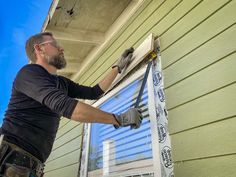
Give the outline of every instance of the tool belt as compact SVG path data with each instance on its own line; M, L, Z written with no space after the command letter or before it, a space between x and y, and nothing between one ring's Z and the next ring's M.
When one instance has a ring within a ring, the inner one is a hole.
M41 177L43 176L44 164L38 159L29 153L25 151L19 147L11 143L7 142L3 140L0 146L0 174L3 174L3 176L12 177L32 177L30 176L37 177Z

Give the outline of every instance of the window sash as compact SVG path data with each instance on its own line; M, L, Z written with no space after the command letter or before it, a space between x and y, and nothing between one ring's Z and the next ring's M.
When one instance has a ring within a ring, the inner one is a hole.
M112 97L122 90L122 89L126 87L136 80L144 75L146 68L146 66L145 66L137 71L126 80L114 89L111 91L106 95L93 104L94 107L98 107L100 106L107 101ZM88 166L89 154L88 150L90 145L91 129L91 124L88 124L88 138L89 144L88 142L86 150L87 148L86 160L85 164L88 164L85 166ZM148 115L148 111L147 111L144 116L147 117ZM146 91L147 93L147 88ZM147 106L146 109L148 106L147 104ZM135 100L136 102L136 99Z

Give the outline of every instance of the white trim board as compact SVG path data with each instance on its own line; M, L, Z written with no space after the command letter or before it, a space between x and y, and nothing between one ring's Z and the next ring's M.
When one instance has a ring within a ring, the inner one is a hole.
M158 132L156 116L155 103L155 97L154 92L153 83L152 68L149 72L147 83L148 93L148 107L151 107L155 109L149 109L150 120L151 124L150 125L152 137L152 146L153 156L154 162L153 160L154 170L154 177L161 177L161 168L160 163L161 165L160 159L160 155L159 144L153 142L158 142L159 138L158 136Z
M116 85L131 71L142 61L143 61L148 54L154 50L154 37L153 33L151 33L134 51L132 59L132 61L128 66L128 67L124 69L122 73L117 77L109 89L109 90L111 89Z

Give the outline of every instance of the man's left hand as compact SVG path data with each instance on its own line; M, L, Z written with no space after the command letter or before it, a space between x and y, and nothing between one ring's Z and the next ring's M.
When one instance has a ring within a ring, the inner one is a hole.
M115 65L111 68L118 67L118 72L121 73L122 71L126 66L127 65L130 63L133 55L134 49L133 47L130 48L125 50L122 54L116 65Z

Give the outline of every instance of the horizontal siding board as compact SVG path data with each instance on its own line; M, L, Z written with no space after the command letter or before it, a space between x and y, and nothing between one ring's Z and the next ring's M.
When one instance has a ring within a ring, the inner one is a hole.
M164 50L170 45L176 41L180 38L185 34L189 32L205 19L207 18L218 9L227 2L230 0L214 0L216 1L209 0L203 1L205 0L199 2L201 2L201 3L193 9L181 19L172 27L167 31L163 34L160 36L164 39L161 42L161 46L162 50ZM181 11L185 8L189 9L192 6L188 5L191 3L185 3L187 7L179 8L177 12L177 8L173 13L173 15L177 15L177 13L181 13Z
M162 56L163 60L162 65L164 69L171 64L172 64L177 60L178 60L185 55L189 53L193 50L202 45L216 35L222 32L230 26L234 24L236 21L235 11L236 5L236 1L232 1L226 5L218 11L212 16L192 30L191 33L189 33L162 52Z
M165 86L166 88L187 77L207 66L219 60L229 54L236 51L235 40L236 42L236 25L234 25L223 33L217 36L208 42L180 60L173 65L164 70L165 82Z
M122 36L123 43L121 44L123 45L119 45L119 48L127 48L131 46L138 47L152 31L151 30L155 25L159 23L164 19L166 18L166 14L167 15L173 11L174 11L175 8L180 5L182 1L180 0L175 1L167 0L151 14L148 19L146 19L142 24L141 22L139 26L135 26L135 27L133 30L134 32L130 34L130 35L123 38ZM114 50L118 49L116 45L113 45ZM116 57L119 57L120 53L117 53L117 51L115 52L119 55ZM200 1L198 0L194 0L194 2L196 1ZM128 32L127 30L126 34ZM122 51L123 50L119 51L122 52Z
M222 156L211 158L201 159L192 161L180 162L174 165L174 173L176 177L235 177L236 175L236 155L234 154L235 155Z
M67 143L80 136L81 136L83 127L83 124L79 124L79 125L72 129L66 134L62 136L54 142L53 149L53 150Z
M62 136L68 132L76 126L79 126L77 125L81 123L75 121L71 121L69 122L62 127L62 128L58 130L56 137L56 139L57 139Z
M128 136L129 137L129 141L131 141L133 139L138 139L140 137L147 136L150 130L150 126L149 122L150 122L149 120L145 120L141 123L143 124L142 129L143 130L139 129L135 129L131 131L129 131L130 129L130 127L125 127L119 130L114 131L114 128L112 133L111 131L109 134L102 136L100 136L101 140L110 139L112 139L116 137L116 140L120 140L121 139L125 140ZM119 145L119 142L116 142L116 145ZM102 147L102 144L101 145Z
M99 132L101 132L100 136L105 136L103 135L110 134L112 132L113 132L114 127L111 125L107 127L105 127L107 128L102 131ZM144 111L146 112L142 112L143 119L144 117L143 123L146 122L146 118L148 122L149 120L149 116L148 111ZM111 136L113 135L108 135Z
M123 151L123 150L128 150L128 147L131 147L136 146L140 141L140 143L149 144L151 143L150 137L149 136L151 135L147 133L148 129L145 130L147 131L143 131L138 133L134 132L137 133L133 135L129 135L125 137L129 137L129 141L122 140L122 141L120 140L122 137L118 139L117 140L115 145L117 146L115 148L119 150L116 150L116 153ZM103 146L101 145L99 145L97 152L98 154L102 155L103 150ZM148 123L149 127L151 126ZM125 139L124 136L123 139ZM127 146L127 149L126 148Z
M144 159L146 160L141 160L133 162L127 163L128 164L117 165L114 170L114 172L117 171L115 172L119 171L119 174L116 173L116 175L113 173L109 174L109 176L113 177L117 176L118 177L122 175L127 176L129 174L135 174L135 171L137 174L148 173L153 172L153 159ZM101 177L103 176L103 172L102 169L98 169L100 170L95 170L91 172L88 173L88 177Z
M47 161L46 163L55 159L71 152L81 148L81 146L82 136L78 136L80 137L74 139L63 146L60 147L51 152L50 156Z
M153 167L151 166L146 166L146 164L143 164L143 166L138 168L134 169L121 170L117 172L111 173L112 174L108 176L111 177L116 177L127 176L128 174L128 177L133 176L138 177L140 177L136 175L140 175L148 177L150 177L145 174L149 174L151 177L151 175L153 172ZM141 175L144 174L146 175Z
M185 130L205 124L219 120L236 115L236 110L234 105L236 105L236 91L235 93L236 88L236 84L233 84L225 88L212 93L186 104L169 111L168 115L169 119L169 130L171 134L172 134Z
M45 167L45 172L49 172L50 171L59 169L67 166L72 165L76 163L79 163L80 155L80 149L75 151L74 151L71 153L61 157L55 160L48 162L46 166Z
M206 157L217 156L225 154L231 154L236 153L236 143L235 139L236 131L235 124L236 126L236 115L235 117L213 123L207 125L192 129L191 130L172 135L172 145L173 161L183 161L193 159L204 158Z
M120 97L122 104L114 105L111 109L110 107L109 112L115 112L115 111L123 109L123 110L129 107L130 106L123 107L128 104L133 105L135 105L137 96L138 96L138 93L141 87L142 86L136 88L137 90L132 96L132 100L129 99L130 95L126 96L124 95L121 99ZM147 90L145 87L145 90L144 90L140 104L140 106L145 106L147 105L142 105L142 103L144 99L145 98L146 98L148 94L147 95ZM143 108L141 109L143 109L147 108L145 107Z
M177 106L181 104L185 103L198 97L213 91L222 87L229 84L233 83L236 79L236 68L235 70L236 62L236 53L235 53L231 55L210 66L188 78L169 88L165 90L165 92L167 96L167 108L169 109Z
M165 16L162 20L155 24L150 31L154 33L156 35L161 37L162 38L167 31L175 27L181 19L185 18L186 15L192 12L193 9L198 7L198 6L202 5L203 0L193 0L191 1L181 1L181 3L176 6L174 10L173 10ZM184 34L178 28L178 30L174 32L178 34ZM163 49L163 42L161 39L161 49ZM163 40L166 38L164 37L163 37Z
M126 127L119 129L115 130L113 126L109 125L95 124L92 126L91 137L90 149L91 149L89 157L90 171L96 170L98 168L102 168L103 164L103 156L104 146L103 142L106 140L114 140L115 146L113 150L115 149L115 158L117 164L121 163L125 163L142 159L147 158L151 158L152 156L150 133L150 121L146 119L142 122L142 126L138 129L130 130L130 127ZM140 77L133 82L132 82L125 88L121 90L103 103L100 106L101 109L107 111L112 111L112 108L114 113L122 113L127 109L134 104L135 97L137 97L137 92L141 85L143 77ZM141 104L142 113L145 113L143 108L147 108L147 101L148 97L147 93L147 89L145 87L141 100ZM148 116L146 110L146 116Z
M78 163L71 165L55 170L48 172L47 171L44 175L44 177L78 177L78 173L79 165Z
M60 120L59 129L66 125L70 120L67 118L61 118Z
M141 137L137 137L139 138L134 139L129 142L127 142L118 144L117 143L115 148L116 150L118 146L119 148L120 149L115 152L116 156L117 159L119 156L123 156L126 150L134 148L132 149L134 149L140 147L138 146L142 146L142 148L141 150L145 150L143 148L146 147L142 144L147 144L145 145L150 146L151 143L150 138L149 140L147 136L146 139ZM103 147L99 147L98 155L100 156L104 155L102 154L103 152ZM133 150L131 151L135 152ZM136 146L135 148L133 147ZM148 146L147 148L149 148Z

